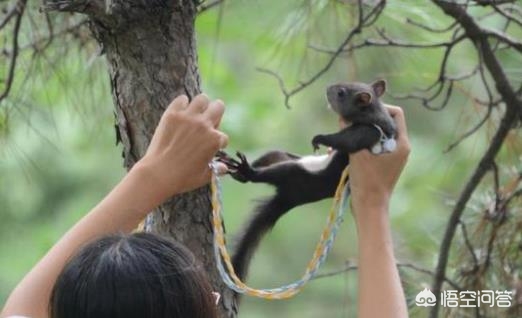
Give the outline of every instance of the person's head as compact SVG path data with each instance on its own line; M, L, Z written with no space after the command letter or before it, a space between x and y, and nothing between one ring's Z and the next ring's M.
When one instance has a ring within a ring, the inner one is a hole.
M49 311L51 318L135 318L174 318L178 317L207 318L218 317L211 286L205 273L190 251L175 241L151 234L138 233L130 235L113 235L98 240L87 245L67 264L58 278L51 295Z

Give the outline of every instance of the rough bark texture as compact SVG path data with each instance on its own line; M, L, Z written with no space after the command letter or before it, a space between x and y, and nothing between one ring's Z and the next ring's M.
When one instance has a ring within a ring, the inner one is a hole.
M86 13L90 18L92 31L102 47L108 61L119 139L123 145L124 164L127 169L131 168L136 161L144 155L155 128L165 108L174 97L180 94L186 94L191 97L198 93L200 81L198 70L194 23L197 12L195 0L162 1L158 0L114 0L110 1L90 0L47 1L46 5L49 10L70 11ZM208 273L215 290L222 294L220 305L220 317L236 317L237 306L232 293L222 282L216 270L212 246L211 209L209 197L209 189L205 187L190 193L178 196L157 208L153 213L153 232L172 237L186 245L202 263Z

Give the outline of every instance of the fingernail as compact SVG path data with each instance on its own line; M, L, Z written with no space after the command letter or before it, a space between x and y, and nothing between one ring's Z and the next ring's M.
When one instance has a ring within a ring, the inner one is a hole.
M212 101L211 104L214 107L219 105L224 106L224 104L222 100L217 99L217 100Z

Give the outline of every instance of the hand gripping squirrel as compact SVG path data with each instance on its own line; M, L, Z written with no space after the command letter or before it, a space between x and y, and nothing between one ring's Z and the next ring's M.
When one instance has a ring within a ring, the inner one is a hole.
M221 152L218 159L226 164L232 177L241 182L269 183L275 187L275 194L259 204L239 235L232 257L232 261L237 275L243 280L246 276L251 259L263 236L275 225L279 218L294 207L328 198L333 197L342 172L349 162L349 154L366 148L376 154L391 151L395 148L396 125L379 99L386 91L386 81L378 80L370 85L363 83L340 83L329 86L326 94L330 106L349 126L335 133L315 136L311 142L315 151L321 145L331 147L334 151L327 155L300 156L282 151L270 151L250 164L242 153L237 153L238 161Z

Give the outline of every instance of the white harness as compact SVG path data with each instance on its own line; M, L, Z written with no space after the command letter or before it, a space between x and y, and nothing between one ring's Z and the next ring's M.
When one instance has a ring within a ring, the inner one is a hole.
M397 145L394 134L389 137L387 136L386 135L381 127L375 124L372 125L379 131L380 135L380 139L376 144L372 146L371 151L374 154L379 154L393 152L396 148Z

